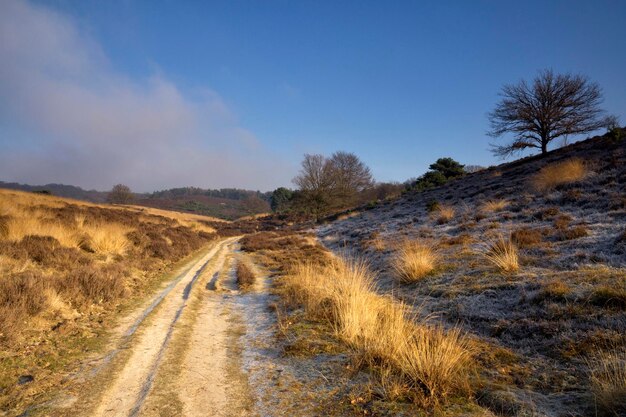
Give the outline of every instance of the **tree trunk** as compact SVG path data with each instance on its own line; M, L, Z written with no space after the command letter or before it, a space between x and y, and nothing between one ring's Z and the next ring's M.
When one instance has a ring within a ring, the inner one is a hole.
M544 156L547 152L547 149L548 139L546 138L542 138L541 145L542 156L543 154Z

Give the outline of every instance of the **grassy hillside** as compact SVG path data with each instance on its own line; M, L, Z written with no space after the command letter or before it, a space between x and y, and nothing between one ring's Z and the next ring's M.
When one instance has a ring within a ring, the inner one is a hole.
M76 359L97 348L117 312L157 285L165 272L176 262L191 254L214 239L214 230L206 224L204 217L135 207L120 207L104 206L19 191L0 190L0 407L4 409L57 383ZM35 382L22 386L19 382L33 378Z
M373 283L376 292L415 307L416 320L459 329L468 334L479 374L471 383L475 401L498 415L623 415L626 402L626 205L626 142L616 142L607 137L598 137L554 151L545 157L527 158L468 175L436 189L415 193L319 228L318 237L332 250L365 258L374 274Z
M135 204L142 206L172 211L191 213L228 220L232 220L247 216L270 212L269 199L269 193L263 193L255 191L236 189L204 189L193 187L184 187L165 190L149 193L135 193ZM60 197L74 199L94 203L106 203L109 192L105 191L87 190L75 186L59 184L33 185L14 183L8 183L0 181L0 189L8 189L48 194Z

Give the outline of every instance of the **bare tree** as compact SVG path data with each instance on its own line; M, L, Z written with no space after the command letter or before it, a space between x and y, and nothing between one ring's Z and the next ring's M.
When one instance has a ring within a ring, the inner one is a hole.
M373 181L371 171L355 154L346 152L339 151L334 153L328 161L333 177L333 193L335 198L339 200L342 204L352 204L357 194L373 186Z
M345 152L336 152L329 158L319 155L305 155L299 175L293 179L294 184L298 186L300 192L297 196L298 204L308 209L316 216L322 215L331 209L349 206L355 202L357 195L366 189L370 188L373 184L372 176L369 168L354 154Z
M591 83L588 78L581 75L554 74L552 70L545 70L540 72L530 85L523 80L515 85L505 85L500 94L502 98L493 111L488 115L491 127L489 135L497 138L507 133L514 133L514 140L506 145L493 145L493 153L505 157L529 148L539 148L544 155L547 151L548 144L555 139L563 136L589 133L607 125L602 117L603 111L599 106L602 101L601 90L597 83Z
M334 179L332 169L327 160L323 155L317 154L305 154L301 169L299 175L293 179L294 184L298 186L300 190L308 192L316 191L329 191L334 185Z
M135 198L129 187L123 184L116 184L109 193L107 197L108 202L115 204L129 204Z

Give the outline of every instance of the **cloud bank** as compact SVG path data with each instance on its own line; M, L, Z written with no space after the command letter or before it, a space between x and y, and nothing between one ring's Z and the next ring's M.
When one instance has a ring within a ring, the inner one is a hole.
M219 95L207 88L185 93L162 74L152 74L142 79L128 77L116 71L97 41L93 39L70 18L47 8L16 0L1 0L0 5L0 180L40 184L54 182L78 185L89 188L107 189L120 181L141 192L177 186L228 187L270 189L289 182L289 165L270 155L252 133L239 125L238 120Z

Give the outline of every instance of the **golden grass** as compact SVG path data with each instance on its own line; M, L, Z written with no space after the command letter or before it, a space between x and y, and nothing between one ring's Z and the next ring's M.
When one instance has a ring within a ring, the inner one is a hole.
M514 272L519 270L519 261L518 250L514 243L509 239L504 239L501 235L497 240L486 246L486 250L484 252L484 256L489 262L497 267L502 271L507 272Z
M531 183L534 189L541 192L548 191L560 185L580 181L585 178L588 172L583 160L577 158L573 158L565 161L545 166L531 178Z
M94 252L109 255L120 255L124 254L130 245L126 235L132 230L119 224L113 223L102 223L94 225L84 225L79 230L83 231L87 234L88 238L87 244Z
M422 279L434 270L437 264L439 257L437 253L431 245L422 242L410 241L404 243L397 252L392 262L393 268L399 281L405 283L411 283L416 282Z
M336 335L350 346L367 365L378 370L381 385L394 396L399 394L398 390L401 386L415 402L425 405L433 405L445 400L448 395L467 388L466 380L472 357L466 340L459 330L446 331L437 326L418 325L409 307L389 297L378 295L375 290L372 277L365 263L336 260L330 264L323 266L306 263L296 264L285 280L285 294L289 300L303 306L307 314L314 318L327 320L333 325Z
M456 213L454 207L446 205L439 205L433 212L433 216L435 217L438 224L443 224L447 223L453 219Z
M599 353L589 361L591 387L599 410L602 411L602 415L613 416L624 415L626 412L626 349L622 348L618 349Z
M509 201L502 199L497 200L492 200L484 202L480 207L480 211L484 213L488 213L501 211L505 209L505 208L509 206Z

